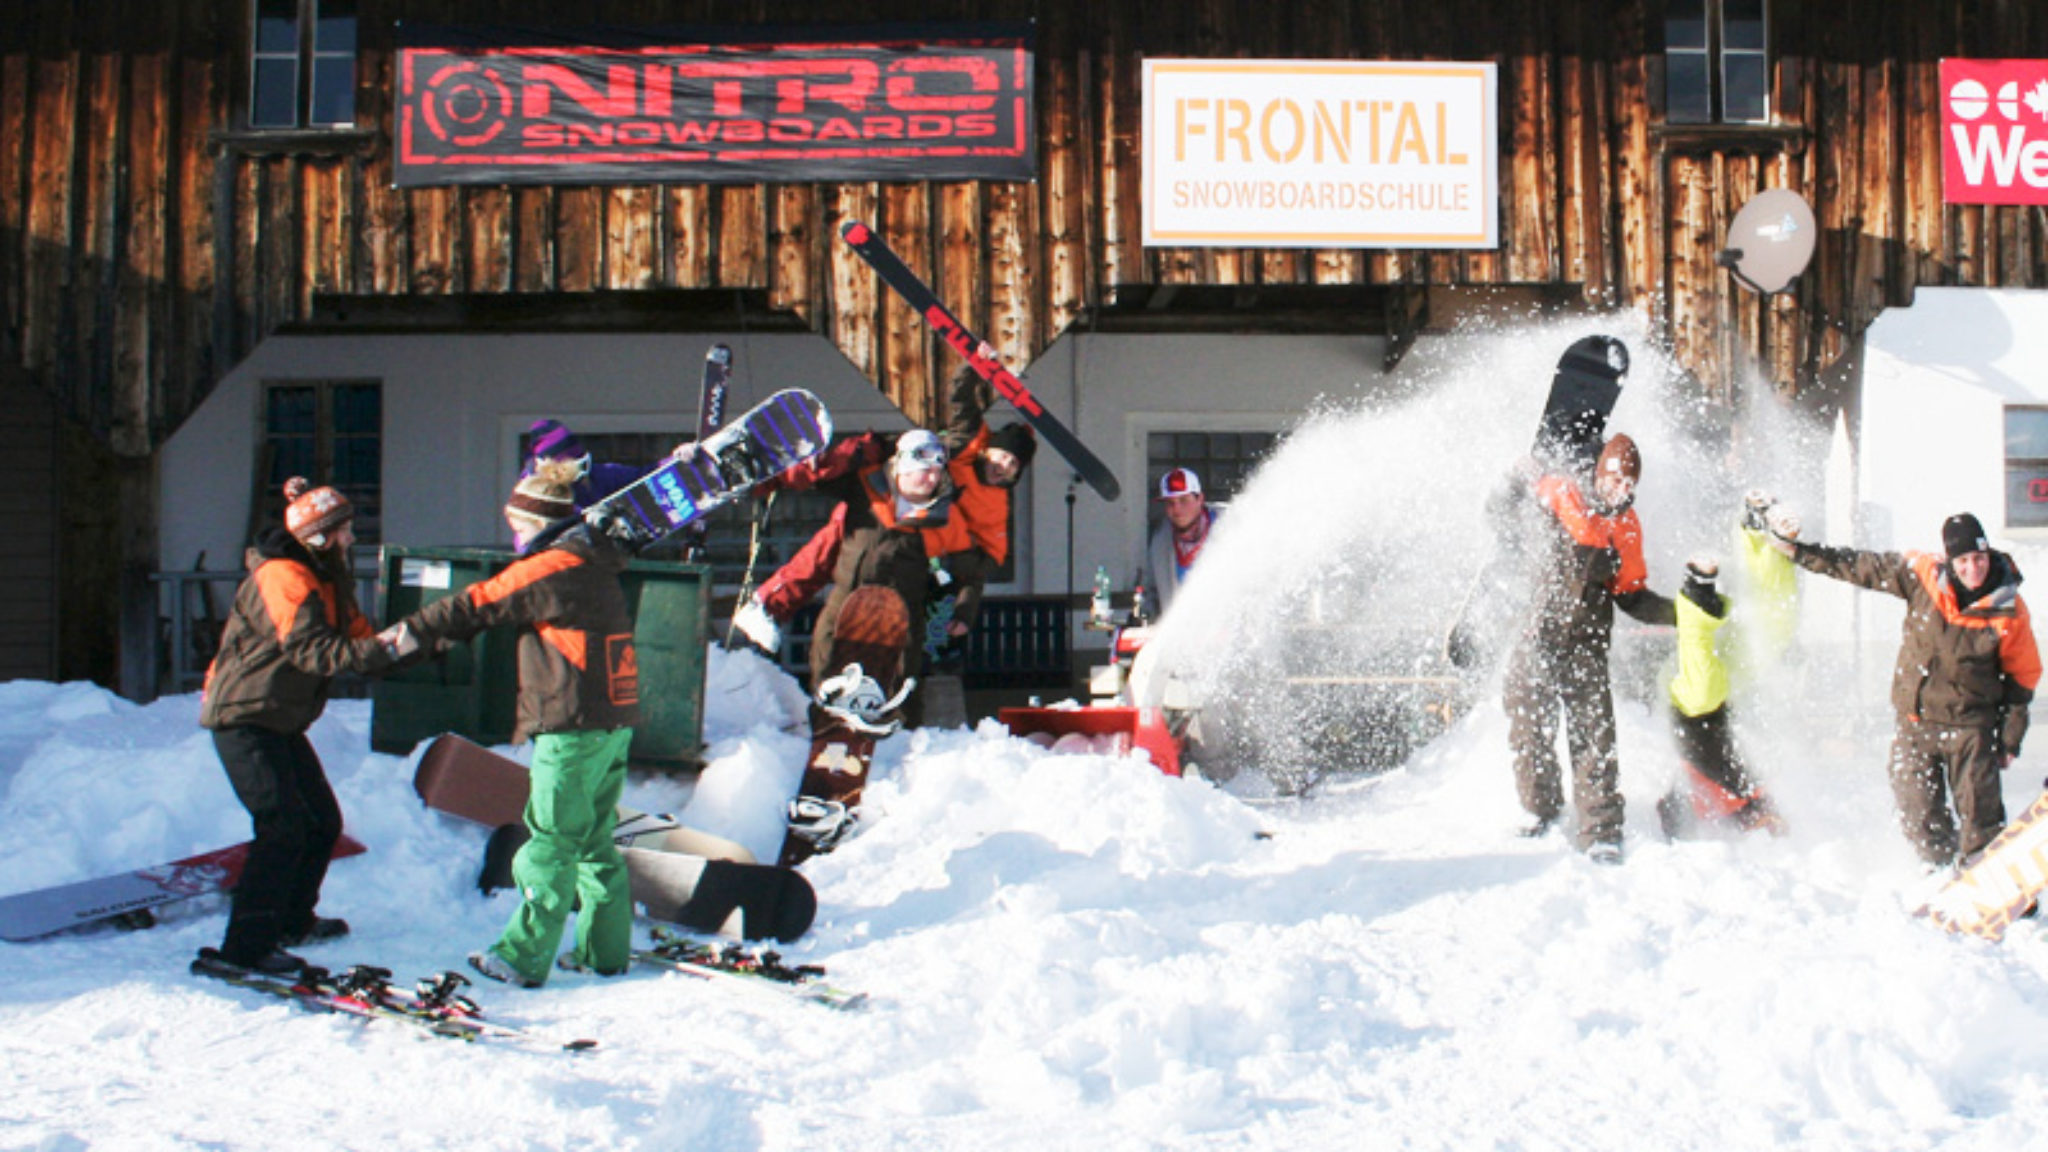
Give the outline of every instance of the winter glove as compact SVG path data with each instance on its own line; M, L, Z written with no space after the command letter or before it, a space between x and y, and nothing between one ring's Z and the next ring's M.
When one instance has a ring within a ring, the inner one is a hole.
M1717 589L1718 563L1710 557L1696 556L1688 561L1684 580L1681 587L1681 595L1696 605L1709 615L1718 619L1725 614L1725 601Z
M1465 670L1471 670L1480 663L1482 655L1480 645L1470 631L1461 622L1449 632L1446 643L1446 656L1453 666Z
M393 661L403 660L420 651L420 641L406 622L402 621L385 629L377 634L377 638Z
M2002 768L2012 760L2017 758L2029 724L2029 707L2026 703L2004 707L1999 735L1999 743L2005 758Z
M1763 488L1754 488L1745 493L1742 527L1747 530L1755 532L1763 532L1768 530L1766 517L1768 512L1776 503L1775 498Z

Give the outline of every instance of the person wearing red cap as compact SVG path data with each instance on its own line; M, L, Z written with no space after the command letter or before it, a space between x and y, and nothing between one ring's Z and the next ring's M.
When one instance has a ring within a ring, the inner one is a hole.
M1640 521L1632 505L1642 457L1631 438L1618 434L1604 443L1589 481L1565 472L1542 475L1527 487L1517 485L1496 512L1513 517L1537 586L1506 668L1503 690L1519 796L1533 820L1524 835L1546 835L1563 814L1564 794L1555 741L1561 713L1572 763L1572 799L1578 815L1575 844L1597 863L1620 862L1625 802L1619 790L1615 724L1608 660L1615 607L1646 623L1670 625L1676 620L1672 601L1648 589Z
M248 578L241 584L202 689L200 724L209 730L235 795L251 816L253 840L232 900L223 944L201 956L273 974L296 972L304 963L285 948L294 943L338 937L348 932L345 922L314 913L329 860L344 825L341 812L306 732L324 710L333 677L344 672L371 674L387 669L398 655L396 638L380 638L356 604L350 560L353 508L342 493L295 476L285 484L285 527L265 533L247 555Z
M1779 531L1778 547L1809 571L1904 599L1906 610L1890 694L1896 717L1888 769L1901 828L1930 870L1968 864L2005 826L1999 773L2017 756L2029 724L2029 707L2043 670L2027 606L2017 591L2022 578L2010 555L1992 548L1977 517L1966 512L1949 517L1942 526L1943 554L1876 552L1816 545Z
M1207 502L1199 476L1191 469L1182 467L1169 470L1159 481L1157 500L1162 504L1163 520L1148 540L1146 585L1151 591L1156 608L1154 617L1164 614L1206 544L1216 519L1216 511Z

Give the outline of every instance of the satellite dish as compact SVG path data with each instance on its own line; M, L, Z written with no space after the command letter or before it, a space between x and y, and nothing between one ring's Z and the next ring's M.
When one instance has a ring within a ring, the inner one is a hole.
M1717 255L1717 264L1729 268L1737 281L1765 296L1786 290L1812 259L1818 230L1810 207L1797 193L1784 189L1770 189L1751 199L1738 211L1728 230L1727 247Z

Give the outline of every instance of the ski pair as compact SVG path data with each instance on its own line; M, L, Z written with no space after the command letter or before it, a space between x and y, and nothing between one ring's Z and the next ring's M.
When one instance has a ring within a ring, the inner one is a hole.
M850 992L821 982L826 970L816 965L786 965L776 951L745 947L727 942L703 943L658 929L653 932L653 947L634 950L633 960L713 980L726 980L838 1010L851 1010L865 1006L867 994Z
M207 948L189 966L193 974L290 1001L304 1008L373 1020L388 1020L416 1027L438 1037L471 1041L497 1039L568 1051L584 1051L598 1046L592 1039L557 1040L485 1019L478 1005L460 990L469 984L466 976L450 971L423 978L410 993L391 984L391 969L359 964L336 974L320 967L308 967L293 975L271 975L234 965Z

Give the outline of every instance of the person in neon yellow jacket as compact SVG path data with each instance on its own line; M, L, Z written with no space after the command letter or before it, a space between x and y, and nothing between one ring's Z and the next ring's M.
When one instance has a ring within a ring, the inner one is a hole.
M1784 821L1751 772L1733 738L1729 718L1730 662L1745 676L1774 664L1789 645L1797 617L1796 568L1771 542L1764 520L1773 513L1776 529L1797 536L1797 519L1779 508L1764 493L1752 492L1735 543L1747 593L1741 625L1726 644L1721 634L1731 617L1731 601L1718 590L1719 563L1707 556L1690 560L1676 605L1677 669L1668 687L1673 731L1683 762L1682 777L1659 803L1659 814L1667 834L1677 836L1696 825L1726 819L1742 830L1766 829L1781 835Z

